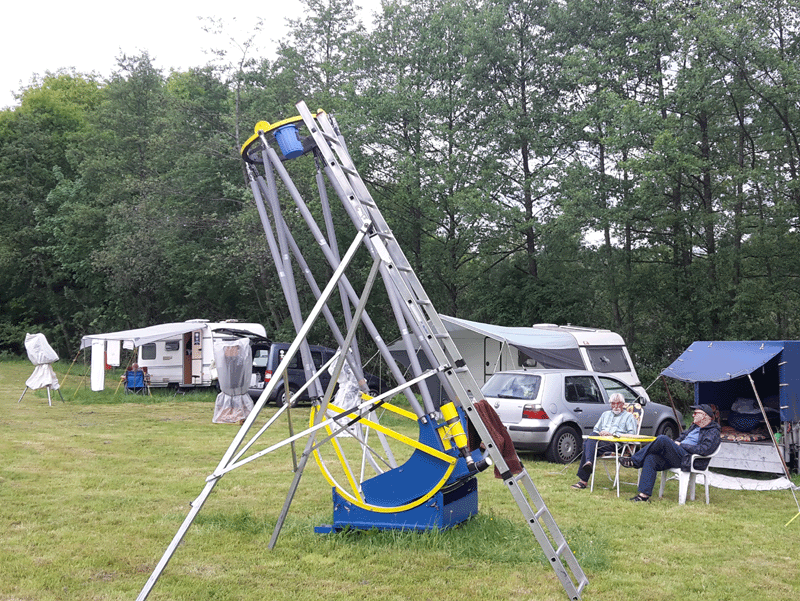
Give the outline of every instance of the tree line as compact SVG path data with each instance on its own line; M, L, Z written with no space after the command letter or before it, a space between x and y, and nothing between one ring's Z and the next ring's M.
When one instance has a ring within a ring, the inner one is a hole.
M199 317L262 322L275 339L294 336L237 151L257 121L290 118L299 99L336 116L360 172L440 313L510 326L545 322L610 328L625 337L643 381L654 376L694 340L796 338L798 330L800 183L800 3L796 0L701 0L691 3L649 0L386 0L368 28L362 24L352 0L302 0L308 11L291 25L272 60L253 55L265 33L257 23L250 38L219 49L209 65L168 74L154 67L147 53L119 57L116 72L108 79L67 71L51 72L18 93L18 105L0 114L0 352L21 354L25 331L42 331L62 353L74 354L83 334Z

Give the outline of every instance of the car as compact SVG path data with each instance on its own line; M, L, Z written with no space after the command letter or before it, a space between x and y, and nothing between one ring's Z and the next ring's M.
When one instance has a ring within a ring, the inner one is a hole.
M249 391L250 396L255 400L259 398L263 390L273 377L281 377L275 373L291 344L287 343L272 342L267 345L253 346L253 378ZM301 354L297 352L287 370L290 393L292 396L306 384L306 378L301 359ZM315 367L314 372L327 363L335 354L336 350L322 346L308 345ZM364 375L370 395L375 396L391 388L389 384L377 376L365 371ZM282 406L285 402L286 392L282 377L273 390L267 402ZM327 369L320 374L319 380L323 389L327 388L331 378ZM309 400L308 389L301 395L300 400Z
M603 412L610 409L609 401L610 395L620 392L628 403L638 402L642 407L641 435L664 434L674 439L678 434L678 424L683 418L671 408L645 399L620 380L607 374L580 370L541 369L497 372L483 385L482 395L491 404L506 427L516 449L544 454L549 461L557 463L571 463L582 450L582 437L590 434Z

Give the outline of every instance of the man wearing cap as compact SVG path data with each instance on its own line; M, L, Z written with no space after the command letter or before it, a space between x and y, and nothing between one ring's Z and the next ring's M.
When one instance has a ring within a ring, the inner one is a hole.
M693 413L693 425L675 440L663 435L658 436L655 441L645 446L630 457L620 459L620 464L625 467L642 468L639 480L638 493L631 501L649 501L659 471L678 467L687 472L690 468L689 463L691 454L708 455L714 452L720 444L720 426L714 419L714 409L708 404L692 405ZM701 469L705 468L710 460L697 460L694 465Z

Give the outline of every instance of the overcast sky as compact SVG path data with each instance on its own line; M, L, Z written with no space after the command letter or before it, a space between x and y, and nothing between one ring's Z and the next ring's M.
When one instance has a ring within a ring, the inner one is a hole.
M257 56L272 56L276 41L285 35L285 18L301 18L303 6L299 0L270 0L259 2L236 2L229 0L138 0L120 3L93 0L15 0L6 3L2 11L4 25L0 40L0 109L17 105L12 94L30 82L33 75L73 67L80 73L94 72L107 77L115 67L117 57L123 53L130 55L148 51L156 66L168 72L170 68L183 69L207 64L211 58L206 51L224 46L225 40L205 32L199 17L213 17L225 20L225 33L241 42L247 39L257 18L262 18L266 24L259 39ZM379 8L381 0L356 0L355 4L362 7L362 22L370 23L372 12Z

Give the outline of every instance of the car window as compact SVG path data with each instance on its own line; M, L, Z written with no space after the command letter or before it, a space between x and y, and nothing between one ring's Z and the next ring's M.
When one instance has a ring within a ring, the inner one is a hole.
M529 374L518 374L496 373L486 382L482 389L483 397L508 398L527 400L534 400L538 394L541 382L541 376Z
M294 355L288 369L303 369L300 361L300 354L299 352ZM283 361L286 353L286 349L281 349L279 352L278 364ZM277 365L274 367L277 368Z
M627 404L635 402L640 397L634 391L620 381L606 377L599 377L601 384L606 391L609 397L614 393L618 393L622 394Z
M605 403L598 385L593 376L567 376L565 379L565 398L567 402L574 403Z
M622 347L616 347L611 346L607 347L587 347L586 349L591 365L593 371L602 373L625 372L631 371L630 367L623 351Z

